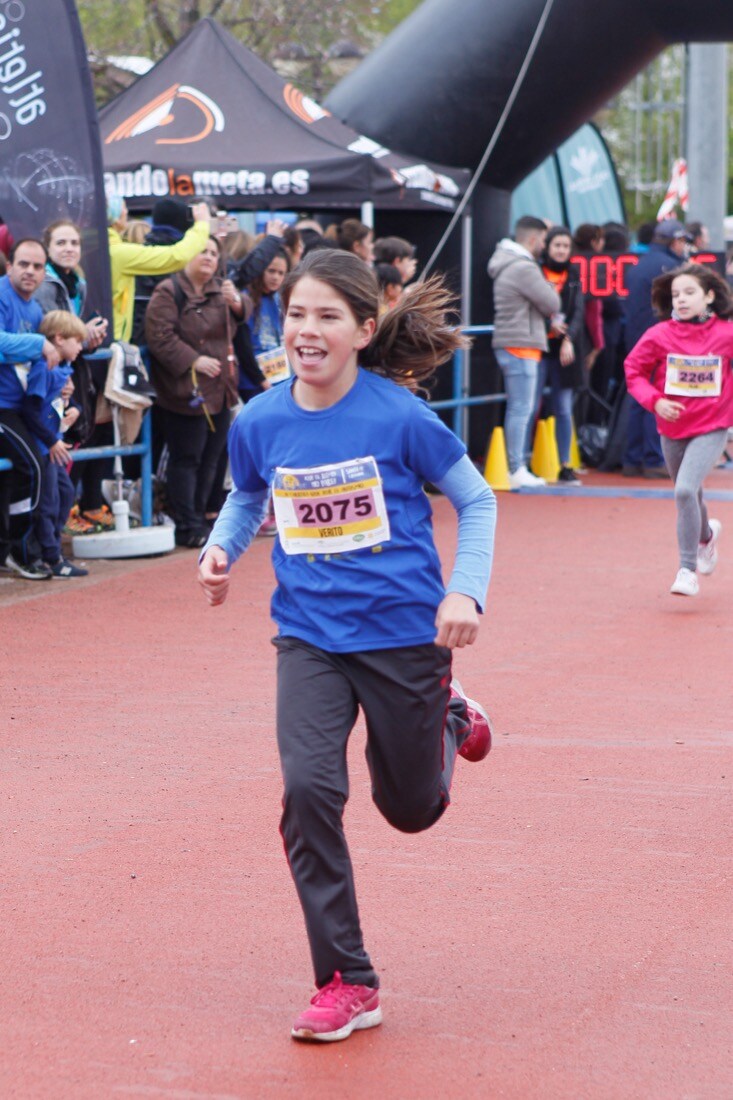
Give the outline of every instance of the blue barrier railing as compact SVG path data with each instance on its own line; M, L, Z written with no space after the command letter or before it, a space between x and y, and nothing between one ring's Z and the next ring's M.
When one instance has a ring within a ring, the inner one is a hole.
M141 520L143 526L152 526L152 440L150 415L148 411L143 418L141 430L141 443L129 445L80 448L72 452L72 463L101 459L112 458L118 455L124 457L136 455L141 457ZM6 459L0 459L0 471L12 469L12 462Z
M436 410L443 409L454 409L452 430L465 443L463 424L462 410L468 407L500 403L506 400L505 393L484 395L472 397L468 396L468 388L464 384L466 360L468 353L462 350L454 354L452 372L453 398L429 402L431 408ZM470 336L481 336L491 334L494 330L494 325L473 325L461 330L463 334Z

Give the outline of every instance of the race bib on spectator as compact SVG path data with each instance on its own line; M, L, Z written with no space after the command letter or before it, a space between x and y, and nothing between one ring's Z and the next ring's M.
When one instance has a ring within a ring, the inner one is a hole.
M723 363L722 357L713 355L707 356L685 356L669 354L667 360L665 387L665 394L672 396L705 397L718 397L721 392Z
M292 376L292 371L283 344L268 351L256 355L257 362L265 378L272 384L286 380Z
M272 490L275 515L281 544L287 555L307 554L334 554L377 545L390 539L390 526L378 465L372 456L335 464L300 469L276 467Z

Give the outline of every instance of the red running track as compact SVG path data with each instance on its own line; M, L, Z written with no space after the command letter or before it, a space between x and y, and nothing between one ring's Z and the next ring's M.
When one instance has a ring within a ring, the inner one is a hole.
M303 926L277 833L281 787L272 727L274 653L269 643L270 546L258 542L237 568L233 600L218 612L207 609L195 586L192 554L122 565L97 563L85 582L0 582L2 696L0 1094L5 1100L232 1100L236 1098L516 1098L520 1100L729 1100L733 1096L731 902L733 503L714 506L724 525L720 565L695 601L666 594L676 569L672 502L502 496L494 584L479 643L456 658L465 688L489 704L500 734L483 765L458 764L450 812L430 833L410 837L392 832L369 802L360 726L351 743L352 791L347 820L367 943L382 974L385 1024L334 1046L302 1046L289 1040L289 1023L310 997L311 977ZM437 538L448 557L453 541L450 508L436 501Z

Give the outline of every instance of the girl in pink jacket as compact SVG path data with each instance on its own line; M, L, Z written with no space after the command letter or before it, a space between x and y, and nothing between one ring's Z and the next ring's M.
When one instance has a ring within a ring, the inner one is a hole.
M670 590L675 595L694 596L699 592L698 574L712 574L717 561L717 545L722 527L720 521L708 517L701 486L725 447L728 427L733 426L733 327L727 319L733 315L733 298L727 282L710 267L692 264L654 279L651 298L656 311L665 320L649 329L634 347L624 363L629 393L646 409L655 413L665 462L674 481L680 568Z

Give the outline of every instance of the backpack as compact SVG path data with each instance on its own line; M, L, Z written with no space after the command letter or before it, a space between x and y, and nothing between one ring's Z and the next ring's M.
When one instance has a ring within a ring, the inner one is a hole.
M155 391L151 384L138 347L119 341L111 344L110 349L111 353L103 395L100 395L101 400L117 407L119 411L120 439L123 445L134 444L139 433L144 412L154 403ZM98 404L97 420L104 418Z

